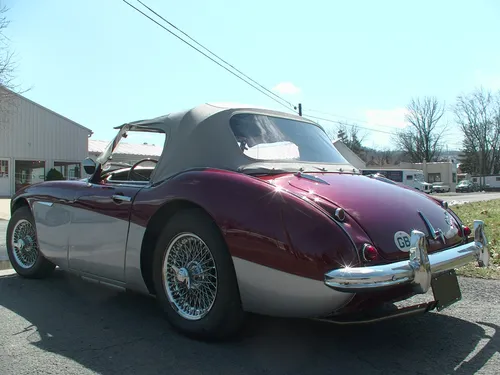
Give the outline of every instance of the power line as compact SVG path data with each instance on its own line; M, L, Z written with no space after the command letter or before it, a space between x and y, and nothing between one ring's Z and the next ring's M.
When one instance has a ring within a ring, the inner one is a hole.
M290 102L268 89L247 75L200 43L166 19L150 7L140 0L137 0L139 3L176 30L178 31L188 38L193 42L224 63L249 80L255 84L254 85L209 56L205 53L173 32L145 13L127 1L125 0L121 0L138 12L189 46L236 77L249 85L276 102L286 108L295 110L298 108ZM367 121L334 114L311 109L308 111L322 113L331 116L339 117L356 121L368 123ZM392 135L393 133L357 125L351 125L358 128ZM324 121L340 124L343 124L341 122L321 117L309 116L308 117ZM376 124L376 125L393 129L393 127L386 125L382 125ZM261 87L264 91L258 88Z
M345 119L354 121L359 122L367 123L371 123L370 121L364 120L359 119L335 114L323 111L321 111L313 109L308 109L309 112L313 112L322 114L334 117L344 118ZM394 129L394 127L389 125L377 124L372 124L374 125L382 127Z
M395 135L395 133L366 127L361 126L352 124L354 125L348 125L350 126L366 130L382 133L391 135ZM339 121L329 119L321 117L306 115L305 118L310 118L325 121L342 125L346 125L346 124Z
M290 110L291 109L295 110L295 106L279 96L271 92L274 96L278 97L281 101L280 101L246 80L223 65L193 45L182 38L136 7L125 0L121 0L124 2L135 10L155 23L166 31L180 40L218 65L236 77L249 85L268 97L284 107ZM202 45L195 41L196 43L204 48L215 56L217 56L204 47ZM173 26L178 30L193 40L193 39L186 34L179 30L177 27ZM138 0L144 6L151 10L149 7L145 6L142 2ZM288 103L292 108L285 104L282 102ZM258 86L265 87L261 85L257 83ZM266 91L270 92L269 90L264 88ZM225 61L218 57L221 61ZM251 80L255 83L257 81ZM159 14L152 11L157 15ZM161 18L164 20L163 17L159 16ZM165 22L170 23L165 20Z
M290 102L265 87L247 75L225 60L206 47L200 43L183 31L177 27L172 23L159 14L154 10L145 4L141 0L137 0L139 3L156 15L175 29L184 35L196 44L214 56L251 81L272 95L287 103L292 107L295 108L296 106Z

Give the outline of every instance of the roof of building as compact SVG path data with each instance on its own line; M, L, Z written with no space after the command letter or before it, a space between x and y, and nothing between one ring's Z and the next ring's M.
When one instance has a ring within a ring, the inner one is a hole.
M338 139L333 140L333 142L332 142L335 147L350 164L359 169L363 169L366 165L366 163L355 153L348 147L338 138Z
M92 130L66 117L34 101L29 99L24 96L9 89L4 86L0 86L0 90L3 90L9 93L5 95L13 95L13 96L30 103L40 108L57 116L66 120L71 123L71 124L84 129L89 132L90 135L94 133Z
M112 153L116 154L133 155L156 156L160 156L163 149L163 145L139 144L135 144L123 142L119 142L117 149ZM96 140L88 139L88 149L89 153L97 154L101 154L103 152L110 142L103 140Z

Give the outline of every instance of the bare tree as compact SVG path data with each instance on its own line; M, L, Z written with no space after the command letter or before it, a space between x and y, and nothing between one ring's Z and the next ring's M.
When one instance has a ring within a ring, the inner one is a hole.
M348 147L362 159L364 160L365 155L364 148L362 144L368 134L360 131L359 127L354 124L348 124L340 121L333 131L327 131L328 136L333 140L335 139L339 139Z
M391 165L395 165L396 161L397 163L398 152L390 149L391 148L386 147L384 148L375 149L373 148L365 148L365 152L366 164L368 166L376 166L381 167Z
M445 112L445 104L440 102L435 97L413 98L407 107L408 114L404 117L408 125L404 130L398 132L394 137L394 142L400 150L401 149L411 162L434 161L439 157L443 149L443 135L447 126L441 126L440 121Z
M0 6L0 85L7 87L11 87L12 85L14 68L13 57L13 53L9 49L9 38L5 35L5 31L10 23L6 16L6 12L9 10L4 6Z
M464 135L464 153L471 163L475 162L480 164L476 169L482 176L498 172L500 161L500 90L497 94L493 94L489 91L480 88L467 95L459 95L453 109L456 117L457 122Z
M10 39L6 36L5 31L8 27L10 23L6 15L9 9L5 6L0 5L0 130L6 127L7 117L10 112L15 109L15 93L20 94L28 90L21 90L20 86L14 82L15 77L15 73L17 66L14 59L14 53L10 50L9 45Z
M394 153L393 151L387 148L380 150L378 150L374 156L374 162L375 162L380 166L389 165L391 164L393 159Z

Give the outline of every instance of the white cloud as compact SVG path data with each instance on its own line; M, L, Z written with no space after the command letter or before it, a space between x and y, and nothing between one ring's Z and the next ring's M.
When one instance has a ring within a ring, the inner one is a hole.
M290 82L282 82L273 87L274 92L275 91L276 91L281 94L289 94L294 95L298 94L302 90Z
M395 108L397 109L385 110L379 110L375 109L371 110L367 110L365 113L368 124L370 128L381 130L390 131L387 127L400 128L404 128L406 125L405 120L405 116L408 111L404 108Z

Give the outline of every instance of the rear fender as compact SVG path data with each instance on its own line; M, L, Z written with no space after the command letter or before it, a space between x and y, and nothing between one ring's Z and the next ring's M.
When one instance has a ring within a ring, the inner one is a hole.
M288 273L317 280L323 280L325 271L358 262L357 253L351 240L341 226L334 222L327 213L297 196L286 191L277 190L275 186L256 178L239 173L220 170L206 169L184 172L157 186L141 190L136 197L132 208L131 219L132 224L145 228L157 210L165 204L177 200L190 202L204 209L218 225L226 241L232 256Z

